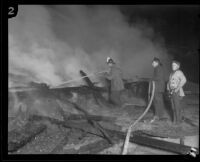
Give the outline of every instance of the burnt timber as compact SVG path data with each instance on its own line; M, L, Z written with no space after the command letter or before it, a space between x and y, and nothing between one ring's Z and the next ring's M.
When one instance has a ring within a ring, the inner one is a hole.
M144 135L140 130L139 132L135 131L136 132L133 132L131 137L130 138L130 142L145 146L146 146L158 149L164 150L175 153L185 155L191 150L191 147L180 144L164 141L156 139L154 139L150 137L144 133ZM56 119L50 119L50 121L54 123L55 124L60 124L65 127L70 128L81 129L79 130L85 131L92 134L102 137L102 134L98 131L94 129L91 125L86 122L85 123L81 122L82 123L71 122L67 122L67 123L60 121ZM108 129L104 128L109 135L110 137L111 135L113 139L124 140L126 136L126 132L122 132L122 131ZM198 153L199 151L196 147L197 151ZM47 119L49 120L49 118L45 118Z
M19 134L19 131L14 130L8 133L8 152L12 152L16 151L20 148L27 144L29 142L36 136L44 131L47 127L47 126L43 124L31 123L29 121L29 123L25 125L25 126L22 130L21 129Z

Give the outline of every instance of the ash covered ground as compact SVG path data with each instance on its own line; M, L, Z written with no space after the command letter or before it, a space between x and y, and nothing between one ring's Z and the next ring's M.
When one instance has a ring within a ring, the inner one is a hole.
M151 62L154 57L158 57L162 63L165 71L165 79L168 80L172 58L181 62L181 67L188 81L184 87L186 94L184 101L184 122L178 126L173 125L171 121L171 112L169 102L166 97L166 112L165 119L159 122L149 123L153 116L153 106L136 126L132 132L139 131L163 140L169 140L180 143L179 138L199 136L199 85L190 82L199 83L199 73L197 68L199 64L199 55L197 49L199 49L198 25L199 6L190 5L173 6L137 5L123 6L105 5L19 5L17 17L9 19L8 31L9 43L9 72L8 143L8 153L13 154L121 154L128 126L135 121L146 109L148 102L148 81L133 81L139 78L152 78L152 71ZM105 70L107 56L111 57L121 68L126 89L121 96L123 101L132 105L124 107L118 107L108 103L108 90L104 81L104 76L99 75ZM172 154L130 142L128 154ZM84 70L92 80L87 82L86 86L81 86L85 79L80 79L79 70ZM51 89L48 85L54 86L66 83L68 85L58 89ZM186 145L197 145L197 141L186 141ZM100 83L101 87L97 87L95 82ZM68 87L71 83L75 87Z
M31 90L15 91L9 91L8 142L9 153L12 154L121 154L125 138L124 139L119 139L112 136L111 139L115 142L111 144L104 138L94 125L91 125L90 121L85 118L85 114L76 109L71 103L74 103L87 112L92 120L101 125L105 129L110 130L126 132L128 126L136 120L144 111L147 105L146 93L148 91L144 84L142 91L138 94L134 93L133 87L129 86L125 91L122 96L126 102L134 104L123 108L111 105L105 102L96 102L92 91L86 86L71 88L64 88L53 90L43 85ZM166 101L166 119L162 121L151 123L149 122L153 115L152 107L141 121L136 126L134 130L135 131L141 130L159 137L164 137L174 139L178 139L185 136L199 136L199 94L188 93L184 100L184 116L186 120L179 126L174 126L171 121L169 106ZM174 154L168 152L130 143L128 154ZM103 88L100 92L107 101L108 92Z

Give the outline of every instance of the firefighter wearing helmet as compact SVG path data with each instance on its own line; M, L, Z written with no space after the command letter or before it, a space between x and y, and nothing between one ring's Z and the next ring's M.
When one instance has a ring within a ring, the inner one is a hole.
M155 83L155 93L153 101L154 112L154 116L152 120L151 119L151 123L157 120L162 120L164 117L164 112L165 107L164 104L163 95L165 91L165 76L163 67L161 62L159 58L155 57L154 58L152 62L152 65L154 69L153 73L153 77L152 79Z
M124 84L122 78L122 72L120 68L116 66L116 64L113 60L112 58L108 57L107 58L107 64L109 67L109 71L104 74L105 77L109 80L110 80L110 91L109 98L112 103L118 106L121 106L122 104L120 96L121 96L121 93L124 89Z

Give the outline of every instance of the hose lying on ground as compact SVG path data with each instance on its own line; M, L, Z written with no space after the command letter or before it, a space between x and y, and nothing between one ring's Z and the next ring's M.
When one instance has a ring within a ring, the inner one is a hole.
M146 114L151 106L154 96L155 88L155 83L156 82L152 81L152 91L151 95L152 94L148 105L144 112L143 113L134 123L129 126L126 137L122 153L123 155L127 154L128 150L129 141L132 129Z

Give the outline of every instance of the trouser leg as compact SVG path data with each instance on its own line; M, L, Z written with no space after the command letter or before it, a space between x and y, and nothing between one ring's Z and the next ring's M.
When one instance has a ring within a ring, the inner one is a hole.
M163 93L159 93L159 106L160 104L159 114L160 118L164 117L164 106Z
M162 118L164 113L164 106L163 97L162 93L155 93L153 103L155 111L155 116L159 116L157 117Z
M177 123L177 124L181 122L182 120L182 112L181 101L181 97L176 93L174 93L172 97L173 99L174 106L175 118L176 118L175 123Z
M115 104L120 106L121 104L121 98L120 100L121 91L112 91L111 94L111 101Z
M172 119L173 123L176 123L176 119L177 121L176 117L176 113L174 101L173 96L171 96L171 103L172 115Z
M178 96L177 97L177 101L178 103L177 110L178 108L177 113L177 122L180 123L182 122L182 114L183 116L182 110L183 108L181 103L182 99L182 97Z

